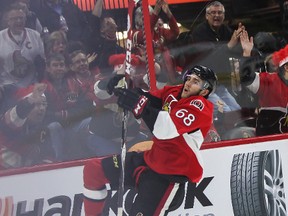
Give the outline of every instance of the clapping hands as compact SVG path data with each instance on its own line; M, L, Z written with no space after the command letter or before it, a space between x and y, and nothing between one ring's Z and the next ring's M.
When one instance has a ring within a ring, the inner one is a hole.
M239 22L238 27L236 31L235 29L230 40L227 45L229 49L233 48L238 42L241 35L242 35L243 31L245 31L245 27L244 24L243 26L241 22L240 24Z

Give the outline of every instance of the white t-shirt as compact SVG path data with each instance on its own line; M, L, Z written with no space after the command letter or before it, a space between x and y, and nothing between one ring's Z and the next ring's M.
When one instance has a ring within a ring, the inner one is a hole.
M19 41L19 35L17 38L13 36L11 32L7 29L0 31L0 48L1 46L0 53L0 85L18 82L19 80L10 73L14 68L13 54L15 51L20 52L22 56L33 63L35 57L39 55L44 59L44 45L39 33L36 31L25 27L23 34L22 35Z

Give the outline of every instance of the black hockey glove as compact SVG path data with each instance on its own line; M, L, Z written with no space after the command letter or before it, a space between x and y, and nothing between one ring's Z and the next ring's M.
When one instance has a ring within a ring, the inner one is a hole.
M255 74L256 68L256 63L255 59L250 57L251 58L242 58L240 61L240 79L241 83L247 86L248 85L252 84L256 76L256 72Z
M135 118L137 119L141 118L143 112L145 108L148 103L149 102L147 97L143 95L141 95L136 92L132 90L121 88L115 88L114 91L115 94L118 98L117 104L121 107L130 111L134 114Z
M123 74L118 74L114 76L108 81L106 89L108 93L108 94L112 95L113 92L119 81L124 77L126 76Z

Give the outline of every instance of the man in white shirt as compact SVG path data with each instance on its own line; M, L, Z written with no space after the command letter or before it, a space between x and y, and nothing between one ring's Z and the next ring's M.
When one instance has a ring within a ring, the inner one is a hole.
M17 84L24 77L20 77L16 74L12 75L11 73L14 69L15 64L13 56L14 58L15 53L19 54L28 61L34 63L35 59L40 57L44 58L44 48L42 40L39 33L31 29L25 27L26 15L24 11L16 4L11 6L8 10L6 14L7 20L7 26L9 27L1 31L0 32L0 45L1 49L0 54L0 85L13 84ZM27 76L30 76L30 83L37 79L37 74L32 74L28 73Z

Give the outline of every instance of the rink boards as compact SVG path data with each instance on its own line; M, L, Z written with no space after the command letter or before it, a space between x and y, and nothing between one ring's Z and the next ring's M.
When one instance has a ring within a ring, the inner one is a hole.
M221 142L214 144L206 144L201 151L203 156L204 164L204 175L202 181L198 184L187 184L181 205L175 207L175 211L168 214L174 216L197 216L234 215L239 210L238 201L248 202L250 198L253 200L258 199L259 203L264 202L267 208L273 207L278 209L286 214L287 198L284 196L288 194L288 135L277 135L268 137L252 138L233 141ZM54 165L50 165L18 171L10 171L1 174L0 181L0 216L21 215L49 216L60 215L74 216L83 215L82 198L82 172L84 161L75 161L66 163ZM116 209L117 192L113 192L110 202L111 206L109 210L109 215L115 215ZM127 190L125 194L126 206L128 209L135 195L134 191ZM274 175L278 179L278 183L271 184L270 180L274 180ZM249 211L249 206L243 206L244 210ZM249 190L253 190L252 199ZM264 193L264 187L267 194Z

